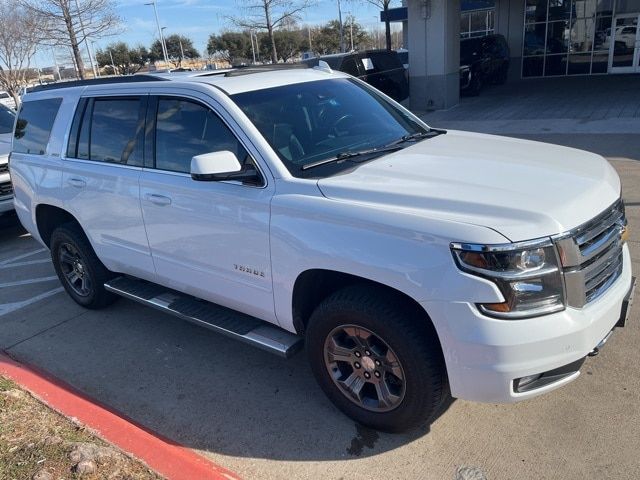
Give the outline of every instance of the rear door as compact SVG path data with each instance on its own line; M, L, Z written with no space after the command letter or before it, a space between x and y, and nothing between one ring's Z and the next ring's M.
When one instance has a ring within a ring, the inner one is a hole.
M270 204L274 189L261 172L254 159L257 153L245 137L234 122L213 99L197 91L187 95L181 90L174 92L168 86L165 92L152 97L147 123L153 126L147 137L151 162L143 171L140 180L143 215L159 283L193 295L275 323L272 289L269 239ZM233 151L247 170L256 169L261 179L253 185L236 181L196 181L189 175L192 156L221 150Z
M127 273L148 279L153 278L154 268L142 218L139 196L139 178L143 163L144 124L147 100L146 95L123 95L119 96L90 96L81 98L72 124L65 157L62 185L64 207L77 218L89 237L98 256L109 269Z

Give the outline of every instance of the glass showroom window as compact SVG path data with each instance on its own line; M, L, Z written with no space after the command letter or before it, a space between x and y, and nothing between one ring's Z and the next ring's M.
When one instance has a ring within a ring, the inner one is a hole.
M488 9L467 11L463 11L461 15L461 25L460 32L461 38L480 37L494 33L494 26L495 8Z
M578 75L606 73L608 62L608 49L607 36L611 29L611 21L613 13L613 0L526 0L525 4L522 73L523 77Z

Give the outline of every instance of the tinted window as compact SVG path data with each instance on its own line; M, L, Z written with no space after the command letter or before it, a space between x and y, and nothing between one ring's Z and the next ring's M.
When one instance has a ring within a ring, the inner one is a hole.
M342 71L353 76L357 76L359 75L358 68L356 62L356 60L352 57L347 57L349 58L345 58L341 66L341 71Z
M303 170L303 166L351 152L380 147L400 139L405 135L425 131L424 127L403 111L382 99L373 89L367 88L350 79L334 79L300 83L237 94L231 97L255 125L294 176L316 175L320 170ZM331 169L350 167L349 162L342 166L333 163Z
M23 103L19 113L14 135L13 152L41 155L45 153L54 121L61 103L63 99L57 98L52 99L29 101Z
M371 55L370 57L377 72L380 72L404 68L396 52L386 52L384 53L376 53Z
M86 136L86 130L90 127L90 143L87 157L91 160L119 163L138 166L142 165L142 155L140 138L143 132L143 124L140 120L140 98L122 98L120 99L95 99L91 116L91 122L83 121L80 136L80 145Z
M15 113L7 107L0 105L0 134L12 133L14 125L15 119Z
M166 170L186 173L190 172L191 160L193 156L218 151L227 150L233 152L243 165L250 161L247 153L235 136L212 110L205 106L188 100L171 98L161 98L158 102L158 108L156 128L156 168Z

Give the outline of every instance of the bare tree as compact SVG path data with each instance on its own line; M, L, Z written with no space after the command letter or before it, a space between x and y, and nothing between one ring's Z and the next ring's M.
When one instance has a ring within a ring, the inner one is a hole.
M84 64L80 48L83 42L117 33L121 20L116 14L113 0L17 0L33 14L45 18L48 25L45 35L51 44L57 46L67 46L71 47L80 78L85 79Z
M266 30L269 39L271 54L271 59L273 63L278 63L278 56L274 31L278 27L290 24L292 21L297 20L301 12L308 8L313 4L313 0L250 0L242 6L247 10L246 16L240 17L229 17L229 20L237 26L250 30Z
M19 92L26 85L33 72L30 69L30 64L35 52L36 47L41 40L41 33L44 25L41 18L32 15L23 8L15 6L14 2L10 0L1 0L0 5L0 49L0 84L14 100L17 108L20 104Z
M390 25L389 16L389 7L393 0L364 0L368 3L380 9L384 12L385 20L386 49L391 51L392 47L392 42ZM351 0L355 3L358 3L362 0Z

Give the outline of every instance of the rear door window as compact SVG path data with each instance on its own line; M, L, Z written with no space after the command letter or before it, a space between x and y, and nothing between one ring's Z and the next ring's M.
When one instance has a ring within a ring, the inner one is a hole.
M79 104L72 128L67 154L69 157L96 161L136 166L143 166L143 145L145 106L140 97L117 97L115 98L99 98L82 100Z
M22 153L38 155L44 155L47 147L55 119L62 101L61 97L39 100L23 102L19 112L14 134L13 146L12 150L17 153Z

